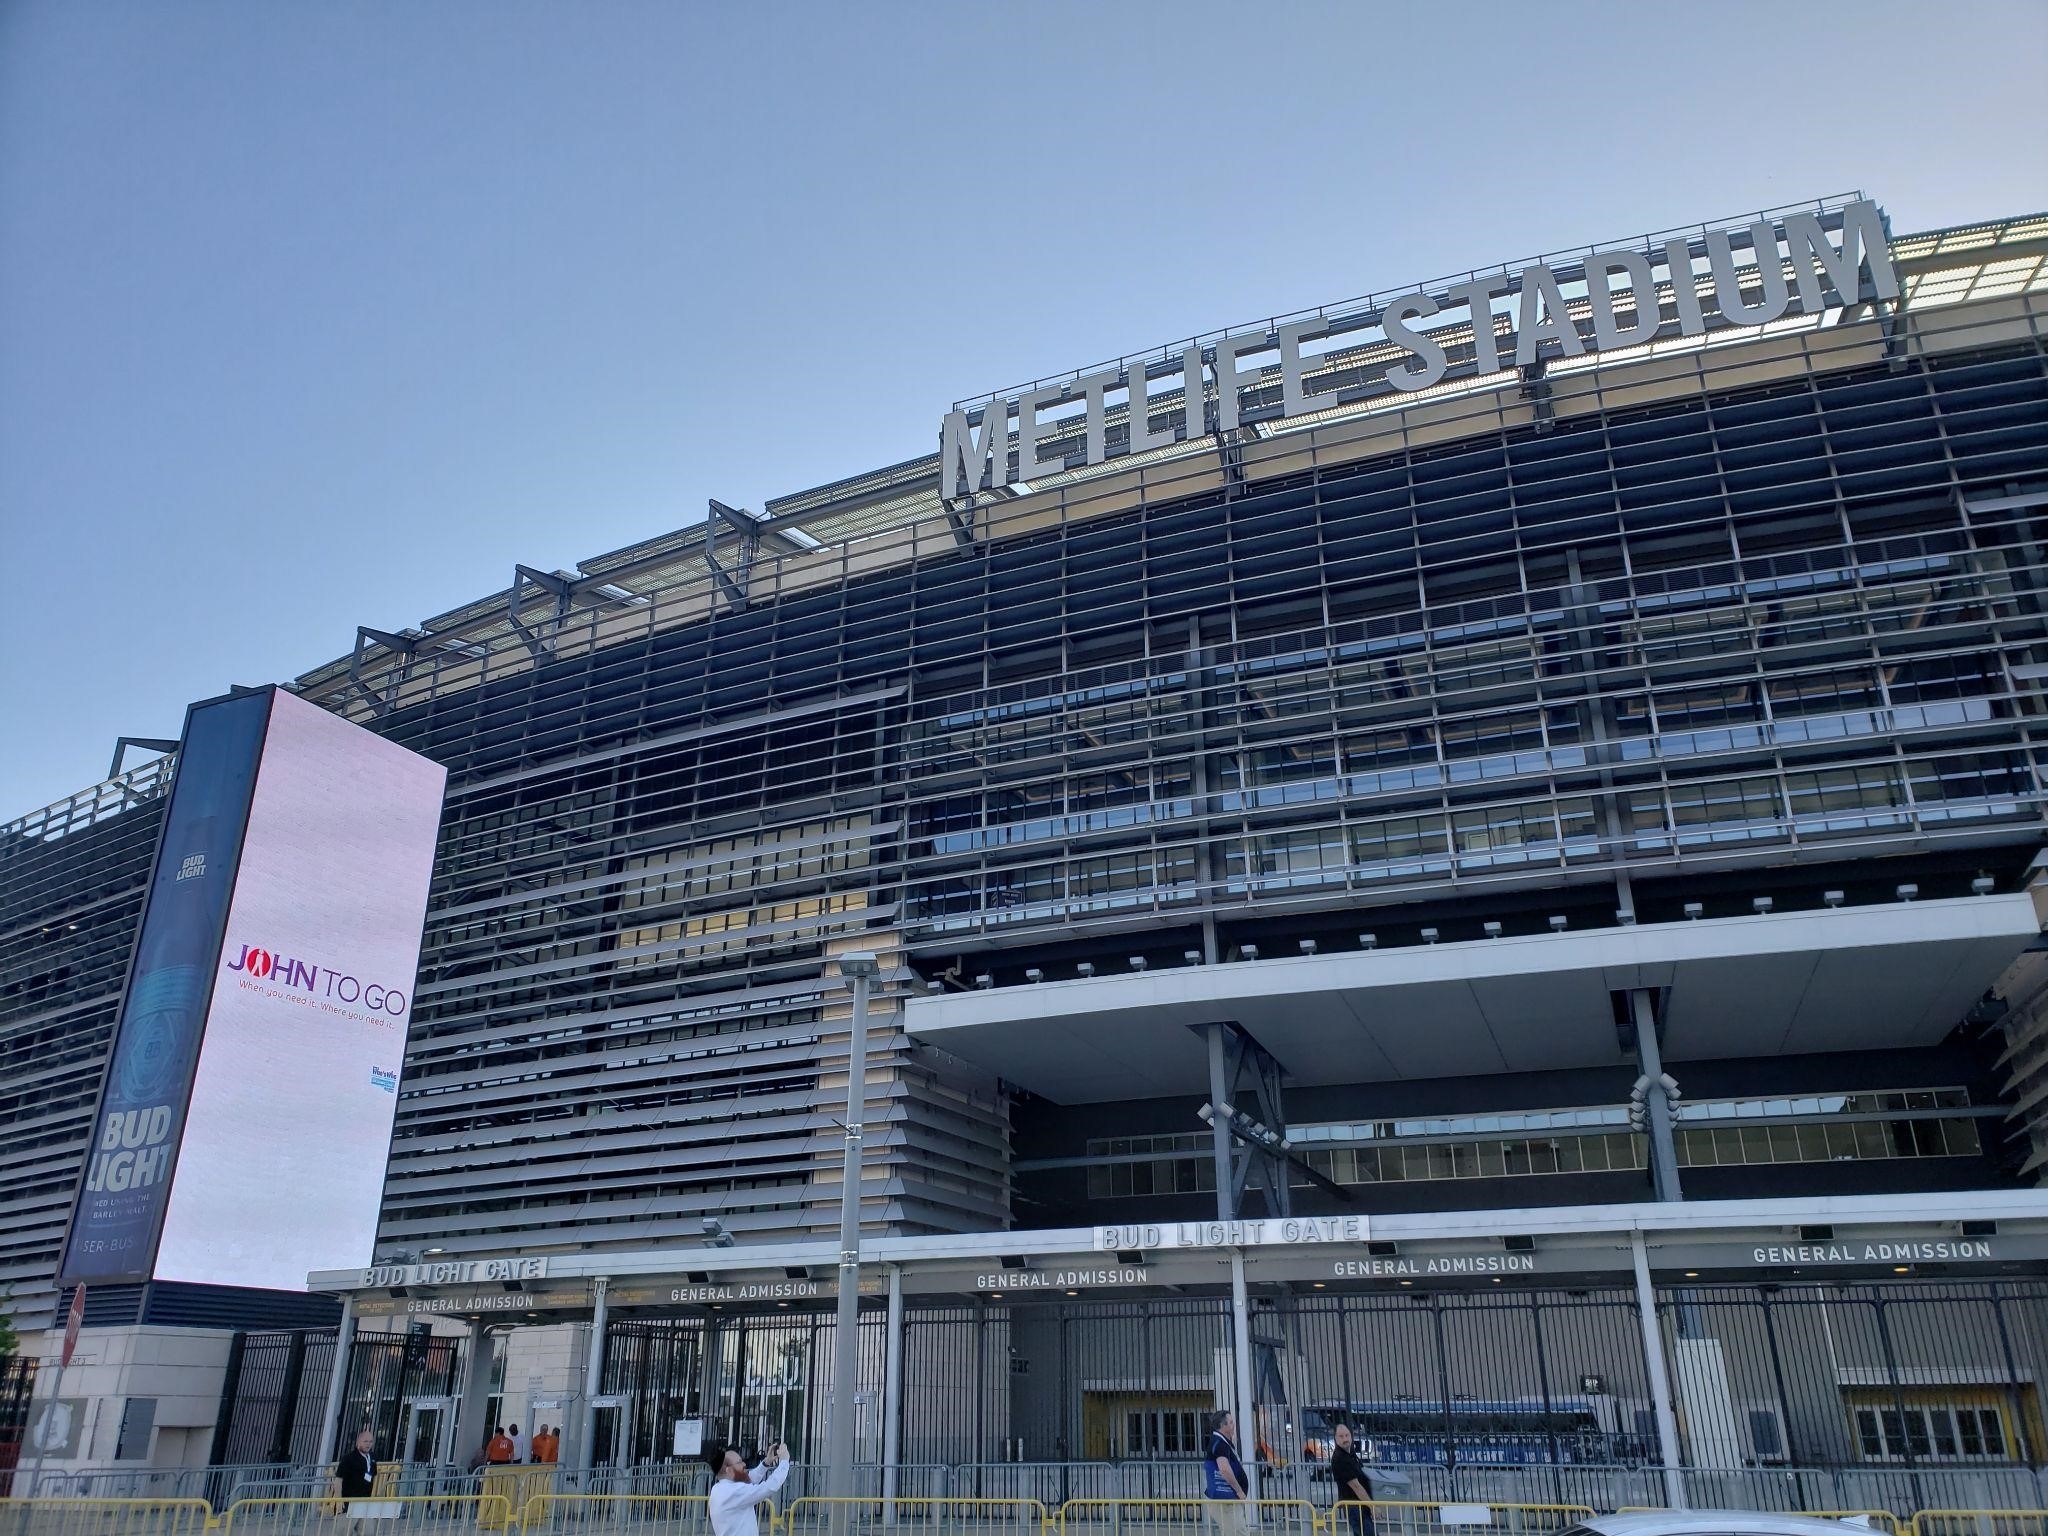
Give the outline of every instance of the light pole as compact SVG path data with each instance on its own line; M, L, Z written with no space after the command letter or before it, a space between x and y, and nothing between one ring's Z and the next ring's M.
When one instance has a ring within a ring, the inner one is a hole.
M852 1012L842 1186L834 1371L828 1441L828 1489L835 1498L853 1497L853 1466L857 1417L859 1234L868 991L880 968L874 953L854 952L840 956L840 972L852 986Z

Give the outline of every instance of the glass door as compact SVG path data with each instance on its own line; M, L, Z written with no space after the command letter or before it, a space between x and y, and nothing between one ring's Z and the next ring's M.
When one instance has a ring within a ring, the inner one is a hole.
M626 1468L632 1465L631 1399L609 1396L594 1399L592 1406L592 1466Z
M436 1465L449 1463L452 1452L450 1441L453 1429L455 1402L453 1398L413 1398L408 1401L402 1446L402 1460L410 1464Z

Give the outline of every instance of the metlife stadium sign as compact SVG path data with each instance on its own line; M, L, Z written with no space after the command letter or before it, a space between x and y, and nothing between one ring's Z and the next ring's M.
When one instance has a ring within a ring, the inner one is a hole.
M1900 293L1879 208L1862 198L1825 211L1796 212L1754 223L1487 273L1189 344L948 413L941 428L941 494L949 500L997 486L1021 485L1080 466L1067 462L1078 421L1083 466L1109 459L1111 416L1120 412L1126 425L1121 452L1141 453L1241 427L1244 390L1279 384L1278 410L1260 418L1286 420L1354 402L1353 391L1311 392L1309 378L1327 363L1309 346L1338 337L1353 348L1380 342L1369 380L1353 388L1368 393L1414 393L1455 378L1475 382L1568 359L1638 347L1672 334L1699 338L1715 330L1752 328ZM1160 383L1180 397L1173 419L1163 419L1148 398Z
M442 767L291 695L273 688L196 706L189 714L172 798L63 1266L65 1282L155 1279L263 1289L303 1290L308 1270L363 1263L373 1248L445 781Z

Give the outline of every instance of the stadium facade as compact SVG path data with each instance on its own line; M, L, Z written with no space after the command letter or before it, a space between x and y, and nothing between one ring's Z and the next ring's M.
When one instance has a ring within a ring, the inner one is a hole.
M309 1455L340 1416L370 1419L401 1453L445 1461L485 1414L569 1421L575 1461L661 1459L672 1420L823 1445L850 1012L838 956L879 953L860 1192L873 1328L862 1349L863 1459L963 1466L1183 1457L1203 1407L1242 1405L1277 1479L1335 1417L1430 1465L2033 1467L2048 1439L2032 1384L2048 1365L2047 1051L2042 1046L2043 679L2048 668L2048 215L1899 236L1858 198L1565 254L1224 332L955 406L935 454L699 524L559 572L516 566L507 589L398 633L370 629L293 691L447 767L449 779L375 1266L314 1277L346 1302L347 1378L323 1399L335 1329L243 1339L206 1449L215 1461ZM0 1274L27 1329L57 1317L55 1268L175 754L6 828L0 859L8 1218ZM88 1329L227 1325L147 1286L91 1294ZM294 1359L255 1410L246 1360Z

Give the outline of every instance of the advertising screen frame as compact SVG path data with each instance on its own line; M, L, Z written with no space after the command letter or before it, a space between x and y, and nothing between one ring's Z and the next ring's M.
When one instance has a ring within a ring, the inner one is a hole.
M149 885L128 955L112 1039L94 1102L89 1133L60 1252L58 1285L187 1284L272 1293L278 1285L222 1279L181 1280L159 1274L174 1190L187 1141L208 1031L213 1021L230 926L243 876L259 780L284 690L273 685L197 702L187 708L177 772L152 856ZM437 844L446 770L375 732L364 731L384 750L408 753L439 774L430 824ZM122 1203L125 1190L94 1186L107 1176L129 1177L144 1158L152 1181L143 1195ZM196 907L169 904L186 879L196 879L204 921L195 920ZM78 1251L83 1243L119 1241L121 1263ZM401 1077L412 1012L407 1005L393 1063ZM106 1149L114 1115L134 1114L114 1137L134 1153ZM148 1082L154 1111L131 1110L138 1080ZM403 984L411 992L418 969L417 939ZM430 873L420 892L414 930L423 923ZM197 860L192 852L202 830L214 836ZM386 1129L378 1168L388 1166L391 1131ZM291 694L290 704L325 715L316 705ZM339 717L329 717L352 732L365 729ZM161 963L170 948L178 965ZM304 1292L303 1273L291 1289Z

